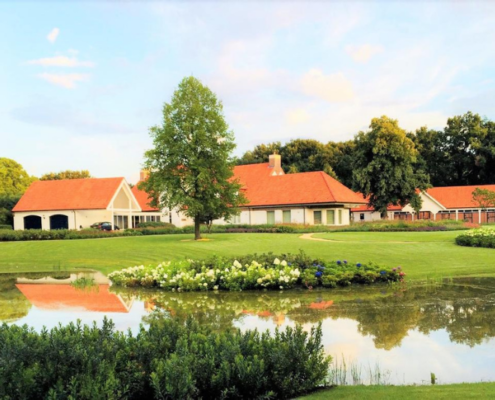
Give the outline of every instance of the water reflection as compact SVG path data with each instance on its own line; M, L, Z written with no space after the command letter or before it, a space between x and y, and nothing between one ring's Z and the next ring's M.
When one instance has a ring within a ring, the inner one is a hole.
M495 361L495 279L458 279L448 283L411 286L356 287L344 289L313 291L214 293L176 293L151 290L135 290L110 287L103 276L96 276L96 286L79 290L72 283L80 275L68 273L64 276L0 276L0 320L10 323L27 324L39 330L43 325L50 327L80 319L85 323L102 320L105 314L113 319L119 329L137 330L153 310L160 310L168 315L185 318L191 315L202 323L207 324L216 330L239 328L244 329L273 329L299 323L309 329L315 323L322 322L325 348L328 353L374 364L378 360L383 367L400 374L393 379L394 383L418 383L428 378L430 371L434 372L445 382L495 380L495 375L492 366Z

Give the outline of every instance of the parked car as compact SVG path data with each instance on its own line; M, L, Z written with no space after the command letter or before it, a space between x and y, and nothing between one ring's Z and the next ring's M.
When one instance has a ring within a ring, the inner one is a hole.
M104 230L107 231L111 231L112 229L112 224L109 222L101 222L93 224L90 227L94 229ZM116 225L114 225L114 230L120 230L120 228Z

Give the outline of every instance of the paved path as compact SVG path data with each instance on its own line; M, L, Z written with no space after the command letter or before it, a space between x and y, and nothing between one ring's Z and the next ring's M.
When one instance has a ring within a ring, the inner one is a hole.
M337 240L331 239L317 238L313 237L313 233L305 233L307 234L303 234L298 238L305 240L309 240L326 242L343 243L387 243L404 244L408 244L429 243L427 242L404 241L395 241L381 240L373 241L365 240L367 241L351 240Z

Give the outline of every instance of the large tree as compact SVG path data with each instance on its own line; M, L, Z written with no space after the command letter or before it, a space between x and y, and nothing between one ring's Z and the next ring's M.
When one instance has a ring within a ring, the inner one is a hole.
M11 159L5 158L0 158L0 196L17 196L22 195L25 191L36 178L29 175L19 163Z
M200 224L213 218L228 218L239 213L238 207L246 201L240 190L241 186L233 177L234 161L231 154L235 147L233 134L229 129L224 117L222 104L211 90L194 77L186 77L181 81L170 102L163 106L163 124L150 128L150 134L153 140L154 148L145 153L145 167L149 172L149 178L140 184L140 188L151 194L153 206L177 208L195 221L195 240L200 239Z
M79 170L81 171L73 170L66 170L64 171L57 172L55 173L53 172L45 174L40 177L40 180L55 180L76 179L91 178L90 172L87 170Z
M382 217L386 216L388 204L403 206L411 202L417 207L419 199L418 198L417 189L423 190L428 187L428 176L420 170L416 170L417 152L411 139L407 137L406 132L398 126L398 121L384 116L380 118L375 118L371 121L370 130L366 132L360 132L355 139L356 143L353 166L353 188L369 198L369 205L381 213Z

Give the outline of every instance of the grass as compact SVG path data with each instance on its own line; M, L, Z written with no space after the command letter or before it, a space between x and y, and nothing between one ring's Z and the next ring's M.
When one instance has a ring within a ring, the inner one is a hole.
M472 384L461 384L426 386L339 386L334 388L313 393L299 399L312 400L335 400L344 399L349 400L354 399L358 400L365 399L395 400L406 399L482 399L495 398L495 383L474 383Z
M0 272L48 272L57 270L95 269L106 273L126 267L172 259L193 258L203 258L214 254L228 256L267 252L280 253L304 251L310 255L331 260L344 259L355 262L373 261L388 267L403 266L408 275L408 279L447 278L458 276L495 276L495 266L493 262L495 250L455 246L454 239L460 232L451 231L447 232L397 232L392 233L372 232L356 232L317 234L315 236L339 241L332 242L299 239L300 234L209 234L210 241L196 242L191 240L191 234L76 240L13 242L0 242Z

